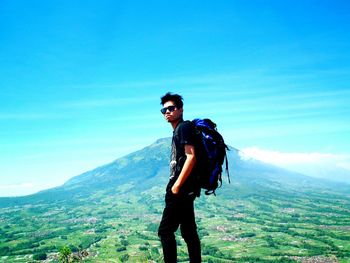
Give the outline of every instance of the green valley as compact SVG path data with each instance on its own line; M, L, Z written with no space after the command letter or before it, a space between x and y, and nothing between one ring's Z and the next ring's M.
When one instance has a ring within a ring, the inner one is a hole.
M70 184L20 199L0 199L0 262L59 262L59 250L67 246L71 252L71 260L78 262L162 262L162 253L157 231L163 207L164 190L167 175L166 164L168 141L162 141L113 163L74 179L77 184ZM310 180L299 175L294 177L279 169L256 163L239 160L238 155L233 151L230 156L232 183L228 184L224 177L224 186L218 190L217 196L201 196L196 202L197 223L202 244L203 262L350 262L350 186ZM97 174L103 178L115 176L118 180L94 187L82 182ZM179 262L188 262L186 245L178 234L178 246ZM136 164L144 167L144 174L128 176L128 169L135 171ZM131 180L118 179L119 171ZM156 154L152 150L165 155Z

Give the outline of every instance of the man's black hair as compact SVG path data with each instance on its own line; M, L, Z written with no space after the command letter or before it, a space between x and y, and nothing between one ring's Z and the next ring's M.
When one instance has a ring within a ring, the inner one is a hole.
M163 106L166 102L171 101L173 101L174 102L176 107L180 109L183 107L183 97L180 95L171 93L170 91L163 96L161 98L161 103Z

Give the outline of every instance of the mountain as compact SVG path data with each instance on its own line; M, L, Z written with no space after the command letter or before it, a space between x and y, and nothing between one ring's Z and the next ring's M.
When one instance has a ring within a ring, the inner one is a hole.
M0 198L0 207L28 204L39 202L62 200L69 200L76 197L81 197L88 196L97 191L103 190L106 194L112 192L117 188L122 189L124 185L128 191L137 192L146 190L156 186L164 187L166 183L169 169L168 161L169 159L171 138L164 138L158 140L154 143L138 151L132 153L107 164L74 177L61 186L39 192L30 196ZM300 189L303 187L313 186L321 188L335 188L340 191L347 191L348 185L321 180L316 180L312 178L252 159L248 159L242 158L240 151L232 147L229 147L228 155L229 167L232 184L228 184L224 173L223 176L223 189L234 189L235 191L239 188L251 189L253 191L262 186L277 189L281 188Z
M111 188L126 184L130 186L127 190L140 192L155 186L165 186L167 179L169 168L169 161L171 138L164 138L158 140L149 146L130 154L111 163L95 169L73 178L66 182L60 189L67 191L78 189L88 189L92 191L99 189ZM316 180L310 177L278 167L252 159L248 159L243 158L239 150L233 147L229 147L228 156L229 168L233 183L230 186L227 182L225 173L223 173L223 180L225 188L231 189L238 185L249 186L253 188L263 185L272 187L272 185L296 188L300 189L303 185L307 187L311 185L322 188L334 187L340 190L347 190L350 185L344 185L324 180Z

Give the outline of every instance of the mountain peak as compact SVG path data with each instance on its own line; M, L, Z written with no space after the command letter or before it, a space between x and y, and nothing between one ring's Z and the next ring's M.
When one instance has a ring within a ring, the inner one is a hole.
M112 192L124 190L141 192L154 187L165 187L169 174L169 160L171 148L171 137L159 139L144 148L117 159L110 163L96 168L74 177L69 180L62 186L40 192L31 196L11 199L0 199L0 205L8 206L12 204L29 203L32 201L74 198L72 196L88 196L99 191L108 192ZM237 188L261 189L261 187L284 186L300 188L305 182L309 185L324 185L324 184L309 177L292 172L252 159L247 159L240 157L240 151L230 146L227 154L229 167L231 178L231 184L225 183L222 190L227 189Z

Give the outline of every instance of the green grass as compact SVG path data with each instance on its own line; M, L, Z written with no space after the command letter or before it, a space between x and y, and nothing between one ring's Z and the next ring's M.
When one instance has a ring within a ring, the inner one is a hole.
M217 197L202 196L196 203L196 212L203 250L203 260L209 262L296 262L296 258L309 258L317 256L332 258L341 262L350 262L350 198L329 192L322 194L315 190L309 190L306 195L301 191L296 197L293 192L281 194L273 192L245 192L244 195L234 194L228 198L224 191ZM3 208L0 212L0 262L28 262L33 255L44 251L51 259L64 244L76 250L87 250L89 255L84 262L146 262L150 260L161 262L162 255L161 246L157 236L157 227L159 223L163 206L163 190L156 187L141 193L126 193L130 185L120 186L118 194L106 195L101 191L90 196L72 201L61 201L57 203L43 203L21 207ZM185 243L178 234L179 246L178 250L179 262L188 262L187 249Z

